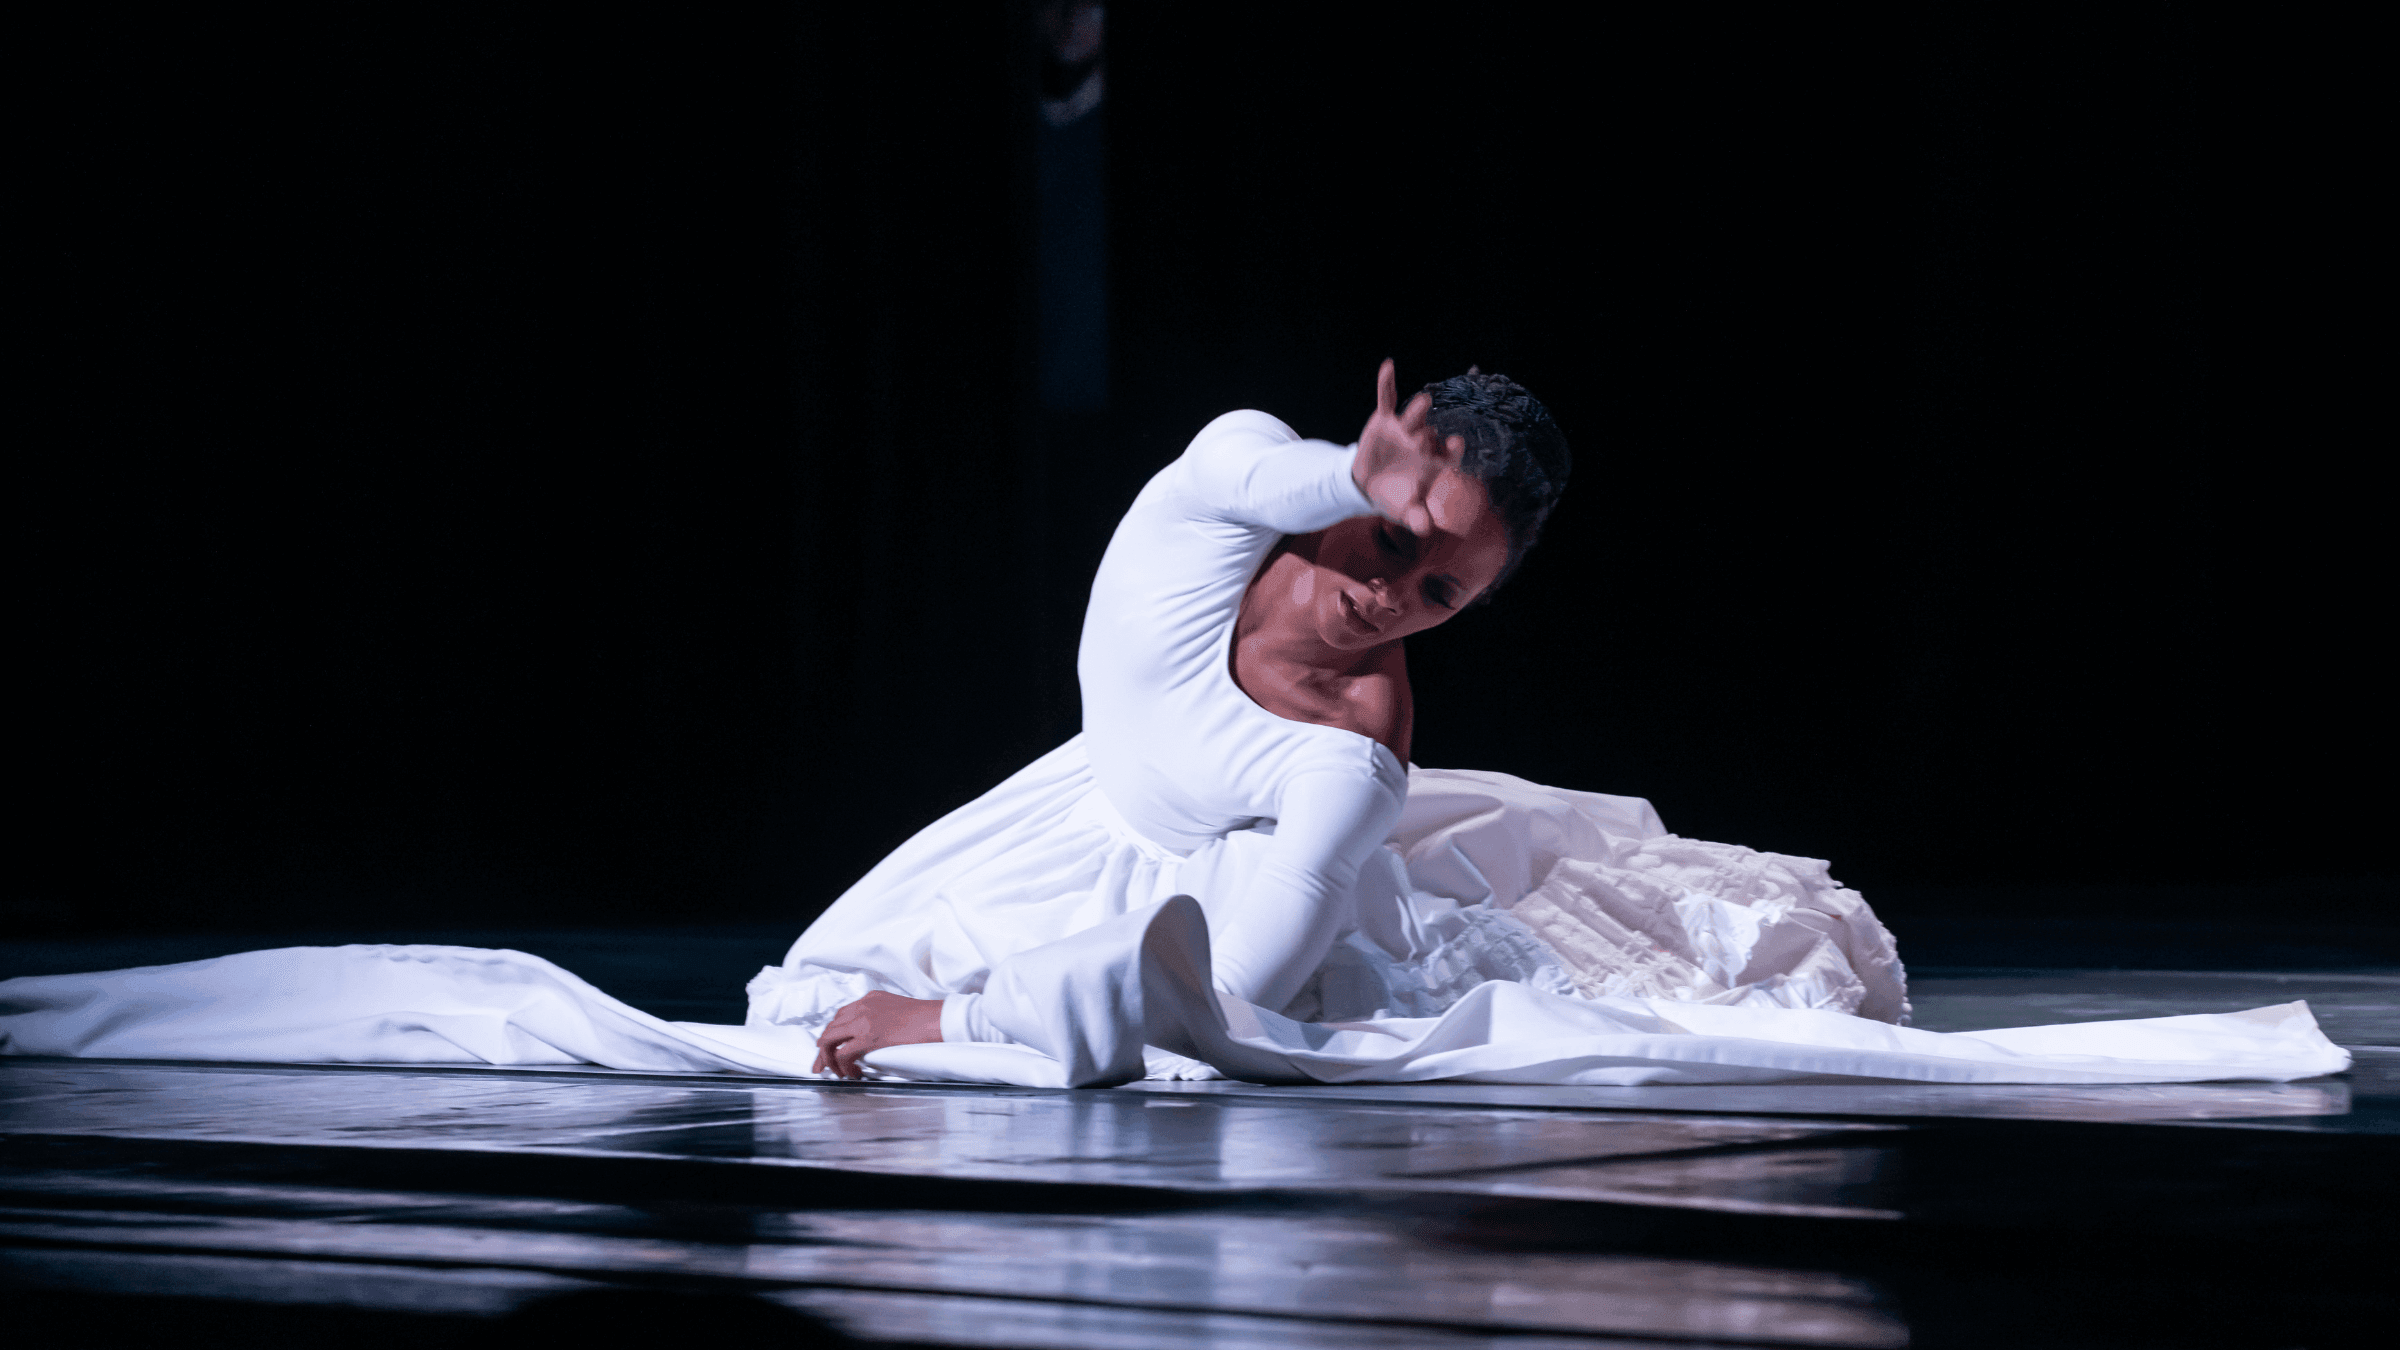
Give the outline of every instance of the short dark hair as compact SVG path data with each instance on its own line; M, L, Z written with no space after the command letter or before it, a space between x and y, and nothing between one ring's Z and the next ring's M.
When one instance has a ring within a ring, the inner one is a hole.
M1503 375L1482 373L1471 367L1468 373L1424 386L1433 399L1429 422L1440 437L1460 436L1465 444L1460 468L1483 484L1509 535L1509 553L1503 568L1478 601L1489 598L1522 562L1563 492L1572 466L1568 443L1545 407L1521 386Z

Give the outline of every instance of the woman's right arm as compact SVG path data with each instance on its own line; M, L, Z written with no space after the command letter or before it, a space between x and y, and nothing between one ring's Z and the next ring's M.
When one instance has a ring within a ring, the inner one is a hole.
M1375 509L1352 476L1354 449L1300 437L1288 426L1267 413L1245 410L1222 415L1204 428L1167 475L1174 506L1188 518L1287 535L1309 533Z
M1395 366L1388 359L1378 371L1377 408L1351 447L1301 438L1281 420L1257 411L1230 412L1211 423L1189 447L1172 474L1185 510L1207 518L1287 535L1311 533L1358 515L1380 514L1422 536L1433 528L1425 496L1441 473L1458 466L1464 442L1454 435L1445 442L1429 426L1430 396L1421 393L1402 410L1397 409Z

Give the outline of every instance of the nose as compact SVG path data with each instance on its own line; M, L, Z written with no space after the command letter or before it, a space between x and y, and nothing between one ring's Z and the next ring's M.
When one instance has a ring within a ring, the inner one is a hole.
M1369 584L1370 595L1378 609L1388 614L1399 614L1400 608L1394 597L1394 588L1389 578L1384 576L1377 576L1370 579Z

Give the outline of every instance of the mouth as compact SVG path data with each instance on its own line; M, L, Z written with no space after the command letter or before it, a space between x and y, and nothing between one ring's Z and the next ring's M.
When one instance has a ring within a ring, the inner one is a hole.
M1362 632L1371 635L1380 633L1380 627L1366 619L1351 596L1347 591L1337 591L1340 607L1345 618Z

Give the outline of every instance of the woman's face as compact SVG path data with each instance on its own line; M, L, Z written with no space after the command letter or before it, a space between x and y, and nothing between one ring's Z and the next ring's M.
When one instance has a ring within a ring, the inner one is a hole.
M1350 519L1313 535L1294 537L1287 553L1305 566L1276 568L1267 580L1283 589L1294 619L1337 650L1358 650L1378 646L1436 626L1464 608L1496 580L1507 559L1508 535L1481 482L1454 471L1438 480L1425 498L1435 529L1420 539L1402 526L1371 516Z

